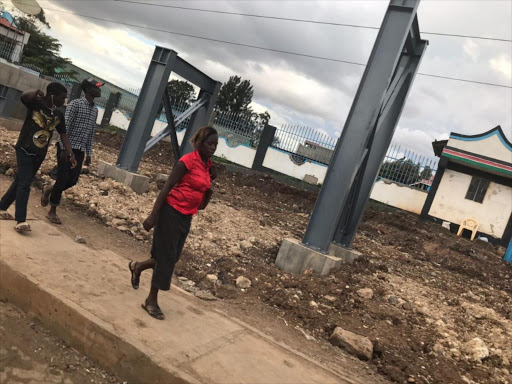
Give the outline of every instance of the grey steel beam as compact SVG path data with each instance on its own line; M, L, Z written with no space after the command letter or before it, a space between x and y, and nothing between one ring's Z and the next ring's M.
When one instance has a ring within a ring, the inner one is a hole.
M208 101L207 96L197 101L181 114L174 119L172 121L175 127L178 126ZM172 128L169 123L166 128L151 138L147 143L145 147L144 152L148 151L154 146L161 140L171 133ZM168 119L168 122L170 122L169 118L166 110L166 115Z
M184 155L189 153L193 151L194 149L190 141L194 134L198 131L200 127L208 125L216 103L217 97L221 87L221 82L216 82L215 88L212 94L208 95L204 90L200 91L198 96L198 100L205 98L207 98L207 102L197 110L193 116L192 116L187 129L181 145L181 154Z
M167 86L164 93L163 101L165 112L170 130L169 134L173 151L174 156L176 163L180 158L180 149L177 137L177 133L176 128L174 121L174 117L172 111L172 107L170 101L170 97Z
M141 92L138 98L132 118L129 125L117 162L118 167L133 172L137 172L147 142L151 134L159 107L171 72L177 60L177 53L171 50L156 46Z
M184 78L188 81L194 84L205 91L211 95L214 94L217 82L190 64L186 61L179 57L178 58L175 65L173 68L173 72Z
M400 66L405 69L398 74L396 80L391 84L394 84L389 101L386 104L377 124L377 130L370 150L366 167L362 169L360 177L360 183L356 185L353 194L353 200L347 205L344 220L340 222L332 242L347 248L350 248L360 223L381 165L391 141L398 121L402 112L407 97L411 87L422 57L428 44L427 40L416 43L416 51L412 57L408 56L403 58L404 65Z
M370 57L348 116L341 136L337 144L322 188L318 198L303 240L304 245L322 252L328 252L330 244L333 238L354 180L359 168L365 160L368 142L371 138L385 96L403 49L408 34L417 12L419 1L411 0L391 0L377 37Z

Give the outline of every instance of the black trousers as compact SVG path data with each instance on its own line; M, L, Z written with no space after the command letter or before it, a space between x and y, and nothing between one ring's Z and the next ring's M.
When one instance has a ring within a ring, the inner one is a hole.
M27 211L27 206L32 182L46 155L46 153L39 155L29 155L21 148L16 150L17 163L18 171L15 179L8 190L0 200L0 210L7 210L14 201L16 201L15 212L15 219L18 223L26 221Z
M179 260L187 237L190 230L192 215L185 215L179 212L168 204L164 203L159 215L154 231L151 253L151 258L155 259L156 263L152 278L152 286L165 291L170 290L172 275L176 264Z
M56 182L55 183L49 199L50 205L55 206L59 206L62 195L62 192L76 185L79 179L85 155L85 153L76 149L73 150L77 164L73 170L71 167L71 163L61 158L62 152L59 145L57 145L57 162L58 166Z

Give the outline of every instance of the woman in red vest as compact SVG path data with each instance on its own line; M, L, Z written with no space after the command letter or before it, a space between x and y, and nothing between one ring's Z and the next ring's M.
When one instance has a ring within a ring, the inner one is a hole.
M152 317L161 320L165 318L159 306L157 299L159 290L169 291L174 268L179 259L189 232L193 215L207 206L212 194L210 187L212 178L216 178L211 158L216 150L218 143L218 135L216 130L208 125L199 129L191 140L196 150L183 156L176 164L156 200L152 211L143 224L144 230L149 231L155 227L151 252L151 258L141 262L130 261L131 282L134 289L138 289L141 272L152 267L153 271L150 293L142 306Z

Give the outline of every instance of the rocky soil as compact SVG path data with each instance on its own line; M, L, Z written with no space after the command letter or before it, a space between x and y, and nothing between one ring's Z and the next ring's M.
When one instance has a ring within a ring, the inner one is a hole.
M177 268L177 283L205 300L221 300L250 310L264 304L289 326L299 328L305 339L318 342L329 340L339 347L334 353L351 353L368 362L370 368L396 383L512 383L512 266L502 262L503 248L459 238L439 225L420 221L416 216L381 205L370 204L353 246L364 255L353 265L345 265L323 278L307 271L301 276L284 273L273 266L282 238L301 238L317 195L278 183L272 177L261 174L233 174L220 165L219 177L213 184L214 196L209 207L196 217L182 259ZM104 180L97 176L96 169L99 159L114 163L123 137L105 132L97 132L92 165L76 187L65 192L65 204L72 204L107 225L129 234L141 242L149 243L151 238L142 228L141 223L150 211L159 187L158 174L169 174L172 155L168 143L161 143L145 155L139 171L151 177L150 191L140 196L113 180ZM0 129L0 172L14 177L16 171L13 145L18 133ZM49 174L55 163L53 149L37 177L37 186L52 182Z

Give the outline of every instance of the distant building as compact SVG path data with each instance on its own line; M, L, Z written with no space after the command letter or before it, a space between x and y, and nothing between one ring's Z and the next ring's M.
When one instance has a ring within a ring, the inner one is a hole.
M331 158L333 153L331 149L324 147L317 143L306 140L304 144L299 144L296 154L303 157L325 164L329 164Z
M29 33L22 31L15 25L12 15L8 12L5 11L0 14L0 58L10 63L19 64L21 61L24 46L28 43L30 37Z
M421 214L423 218L430 217L440 219L459 226L465 218L472 218L480 222L479 231L483 236L493 238L504 244L508 244L512 236L512 145L503 132L499 125L489 131L476 135L471 136L453 133L447 142L434 142L433 146L436 153L440 158L439 166Z
M55 77L61 81L71 84L76 82L81 83L84 79L93 78L105 84L102 88L102 94L101 98L95 100L96 104L100 106L105 106L110 94L119 92L121 96L118 108L121 109L130 115L134 110L138 97L138 95L126 89L106 80L71 63L69 63L63 68L57 68ZM65 74L67 73L73 73L73 79L66 75Z
M432 184L435 176L434 175L427 179L423 179L419 181L409 185L410 187L414 187L421 190L428 191L429 191Z

